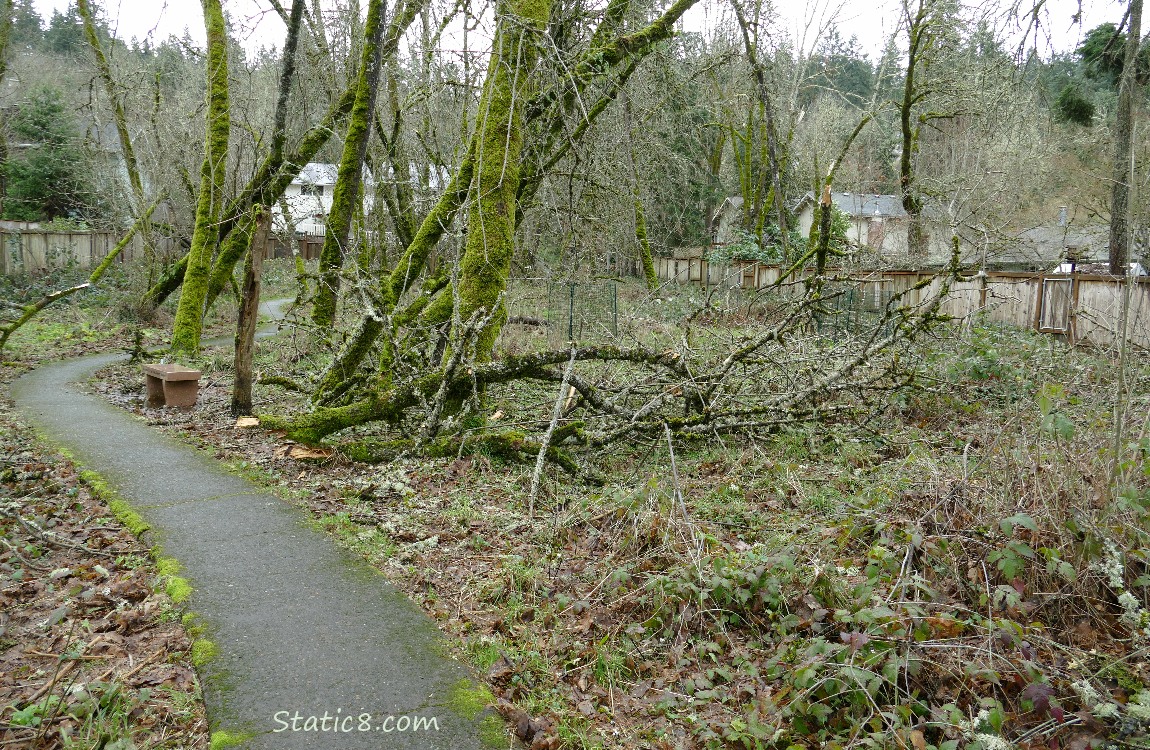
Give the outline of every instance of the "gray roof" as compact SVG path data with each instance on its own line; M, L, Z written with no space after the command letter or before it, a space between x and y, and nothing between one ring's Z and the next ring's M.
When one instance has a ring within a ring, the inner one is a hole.
M842 192L831 192L833 202L838 209L848 216L854 218L866 218L878 216L885 218L902 218L908 216L902 205L901 197L897 195ZM813 192L809 192L797 202L794 211L800 211L809 203L814 202L815 196Z
M907 213L903 207L901 197L896 195L889 195L845 192L839 193L832 192L832 199L837 208L850 217L906 217Z
M1063 257L1067 248L1076 248L1079 253L1080 260L1086 261L1096 258L1105 258L1108 250L1109 242L1109 225L1100 223L1074 226L1043 225L1029 228L1019 233L1018 237L1021 243L1034 249L1044 257Z

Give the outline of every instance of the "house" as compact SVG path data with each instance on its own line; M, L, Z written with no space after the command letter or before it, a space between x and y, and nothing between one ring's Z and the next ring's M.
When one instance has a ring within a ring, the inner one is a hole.
M907 233L908 213L903 209L900 196L864 193L832 192L832 202L850 221L846 239L852 247L871 251L879 262L894 262L907 259ZM744 203L742 197L729 197L717 208L712 225L714 243L721 246L738 240L737 230L743 219ZM950 254L950 230L932 231L934 224L928 211L927 228L931 251L927 260L932 263L946 263ZM791 227L805 237L809 235L814 218L815 194L809 192L790 208L796 218Z
M274 229L281 232L292 230L297 234L322 235L326 234L326 220L331 210L338 169L337 165L326 163L308 163L292 181L286 190L281 201L272 208ZM372 180L370 173L365 169L363 177L364 192L363 199L364 211L370 211L373 203L371 186Z
M846 238L851 245L861 248L869 248L881 259L904 258L907 254L907 233L908 215L902 205L901 196L867 193L831 192L832 203L851 221ZM808 236L814 221L815 195L810 191L799 202L795 209L797 216L797 228L804 237Z
M1109 225L1104 223L1083 224L1065 223L1060 222L1030 227L1020 231L1012 242L998 254L1002 259L1025 268L1047 268L1066 261L1080 266L1106 260L1109 246Z
M744 198L737 196L726 197L716 210L712 222L712 242L717 245L722 245L730 243L736 240L735 230L742 225Z

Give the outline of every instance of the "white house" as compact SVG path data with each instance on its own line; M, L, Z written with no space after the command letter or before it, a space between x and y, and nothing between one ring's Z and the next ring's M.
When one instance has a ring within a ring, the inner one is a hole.
M903 207L900 196L887 194L832 192L832 202L850 221L847 233L848 242L858 248L870 251L879 262L942 265L949 261L952 251L952 236L955 230L951 226L944 208L936 202L928 201L924 208L922 219L927 238L925 257L911 258L908 246L909 215ZM815 195L808 192L796 206L798 229L804 236L808 236L814 217ZM961 250L964 261L971 262L978 259L970 256L977 250L960 226Z
M869 247L881 257L905 256L907 248L907 229L908 215L903 207L899 196L866 193L832 192L831 197L834 204L850 221L847 236L848 242L857 247ZM808 193L800 202L798 208L798 229L804 237L809 234L814 218L814 193Z
M273 207L273 222L275 230L283 232L292 229L298 234L321 235L326 234L326 222L331 209L338 168L336 164L320 163L308 163L286 189L281 201ZM372 179L370 172L365 169L363 176L363 206L365 211L370 211L373 204Z

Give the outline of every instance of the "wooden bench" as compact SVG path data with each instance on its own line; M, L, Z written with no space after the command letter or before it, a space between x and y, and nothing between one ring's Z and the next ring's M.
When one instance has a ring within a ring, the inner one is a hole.
M199 380L202 372L174 364L144 364L143 369L146 381L147 398L146 403L149 408L169 407L188 410L194 407L198 397Z

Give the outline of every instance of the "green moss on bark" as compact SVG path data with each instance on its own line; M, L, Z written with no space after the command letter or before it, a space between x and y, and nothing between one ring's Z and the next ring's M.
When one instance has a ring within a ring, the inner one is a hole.
M226 24L220 0L203 0L208 52L207 59L208 104L205 158L202 165L200 191L197 201L196 220L180 299L173 328L172 353L178 356L195 356L199 352L205 303L208 290L211 260L219 234L218 219L222 207L230 130L229 93Z
M205 310L210 309L222 291L231 282L236 264L245 256L251 242L255 226L255 216L249 214L239 226L233 230L224 243L221 251L213 266L208 284L207 294L205 302ZM261 253L264 248L258 248Z
M320 260L320 277L313 310L313 322L319 327L330 327L335 320L340 283L339 277L349 239L352 220L361 192L363 164L365 159L378 86L383 25L383 0L371 0L366 21L365 38L357 81L355 101L350 117L327 223L327 230Z
M550 12L550 0L509 0L499 6L500 16L479 110L469 228L461 265L460 286L460 320L466 321L478 310L496 311L495 319L480 334L476 342L476 356L481 361L489 360L497 336L506 318L505 310L494 310L506 286L513 254L523 137L524 105L528 98L532 67L537 57L535 34L545 28Z
M653 291L658 288L658 279L653 258L651 247L648 237L644 208L640 198L637 194L634 199L635 211L636 237L639 245L640 257L648 290Z

